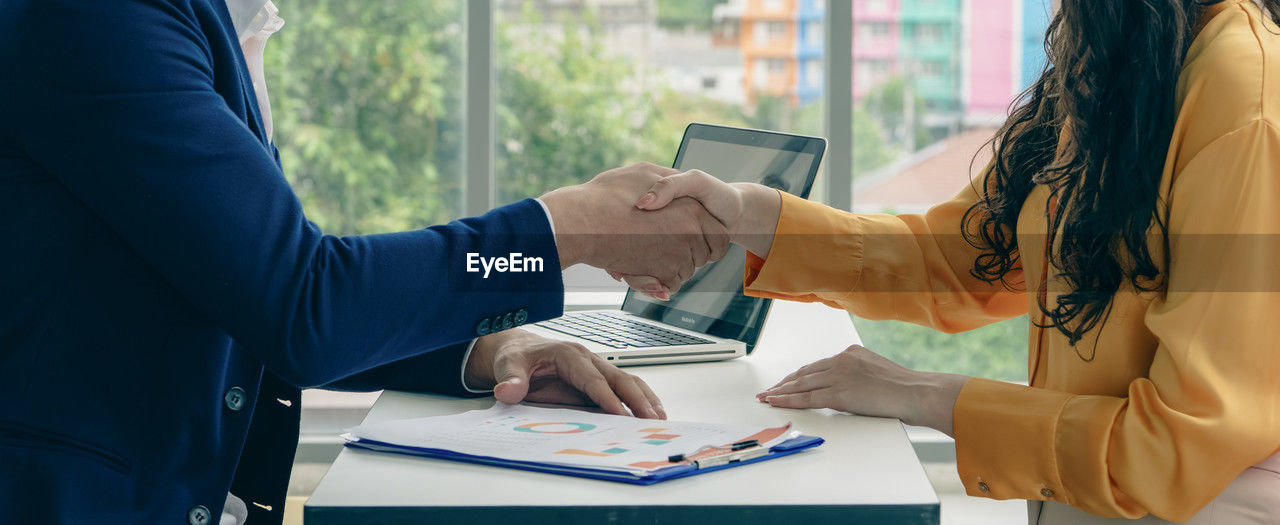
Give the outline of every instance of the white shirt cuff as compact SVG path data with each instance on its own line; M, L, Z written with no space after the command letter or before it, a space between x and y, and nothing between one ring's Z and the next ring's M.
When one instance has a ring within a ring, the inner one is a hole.
M554 237L555 231L555 227L551 212L546 204L540 199L534 199L542 208L546 215L549 227Z
M492 389L483 390L470 387L467 383L466 378L466 371L470 356L477 340L472 340L465 353L461 365L460 381L463 387L467 392L475 394L482 394L493 393Z

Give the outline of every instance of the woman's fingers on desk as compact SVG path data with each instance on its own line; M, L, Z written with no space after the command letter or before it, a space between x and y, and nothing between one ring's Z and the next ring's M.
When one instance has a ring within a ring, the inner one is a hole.
M901 417L895 412L894 403L898 394L894 388L899 382L891 378L910 371L860 346L854 345L837 355L810 364L789 375L776 385L757 395L758 399L773 406L788 408L829 408L857 414L894 417Z
M860 415L898 418L909 424L927 426L951 435L953 430L952 413L958 395L968 378L960 375L917 371L906 368L861 346L854 345L837 355L806 366L789 375L778 384L757 395L758 399L775 407L792 408L829 408Z
M820 360L805 366L790 374L785 377L768 390L771 390L796 379L802 376L824 371L832 367L835 357L831 357ZM763 401L764 397L764 393L757 394L757 398Z

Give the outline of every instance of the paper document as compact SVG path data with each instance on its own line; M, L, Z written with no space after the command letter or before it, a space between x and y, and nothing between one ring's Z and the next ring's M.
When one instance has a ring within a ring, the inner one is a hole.
M401 447L413 447L508 460L631 472L640 475L688 463L667 461L672 455L682 454L691 459L700 459L730 452L725 447L748 440L756 440L763 449L799 435L788 425L777 427L756 427L638 419L569 409L552 409L499 403L489 409L472 411L456 415L390 421L350 428L344 437L351 441L368 440Z

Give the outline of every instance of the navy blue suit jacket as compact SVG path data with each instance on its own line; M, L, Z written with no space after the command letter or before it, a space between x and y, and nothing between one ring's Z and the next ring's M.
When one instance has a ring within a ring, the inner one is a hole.
M460 356L476 333L559 316L563 312L559 264L547 219L537 202L526 200L475 218L410 232L342 238L326 235L306 219L266 138L243 58L223 0L0 0L0 302L0 514L0 523L186 523L205 514L215 523L229 489L250 503L251 524L278 520L296 440L299 386L328 385L353 389L401 388L458 391ZM468 251L490 256L514 252L544 258L545 272L488 276L463 272Z

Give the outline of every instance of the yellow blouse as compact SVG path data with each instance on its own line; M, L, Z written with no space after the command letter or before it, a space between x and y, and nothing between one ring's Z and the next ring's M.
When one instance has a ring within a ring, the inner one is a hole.
M1114 295L1110 317L1073 348L1058 330L1030 327L1028 366L1032 387L975 378L966 383L953 410L958 469L969 495L1004 499L1051 499L1103 516L1139 517L1148 513L1174 521L1187 520L1225 488L1240 472L1280 449L1280 32L1250 0L1229 0L1212 8L1190 50L1177 89L1179 114L1164 170L1161 202L1169 218L1171 256L1166 291L1138 293L1128 286ZM898 319L954 333L1032 312L1031 320L1043 322L1034 292L1012 291L974 279L969 272L979 252L961 237L961 217L980 196L972 185L952 200L919 215L849 214L783 194L782 209L770 257L748 261L746 282L749 295L804 301L820 301L870 319ZM1018 242L1023 267L1008 279L1036 291L1044 279L1047 188L1032 191L1019 217ZM1047 304L1054 304L1055 286L1050 282ZM1157 240L1152 253L1165 253Z

